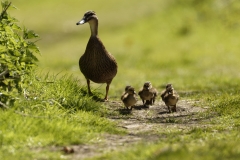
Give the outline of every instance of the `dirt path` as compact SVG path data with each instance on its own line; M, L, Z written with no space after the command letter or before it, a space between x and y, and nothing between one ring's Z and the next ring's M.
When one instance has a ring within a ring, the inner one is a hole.
M109 119L118 123L118 127L120 127L126 130L128 134L124 136L116 135L108 135L110 134L102 135L104 138L95 140L94 144L88 145L78 145L67 148L65 152L73 150L74 154L65 155L68 157L70 157L75 160L78 159L84 159L88 157L92 157L118 149L119 150L123 149L127 146L133 145L139 142L151 143L159 140L159 134L156 133L158 129L170 127L181 129L185 129L192 126L198 126L201 119L200 115L198 113L206 111L205 109L194 106L198 103L196 101L184 100L179 100L177 107L177 113L168 113L166 107L163 102L156 102L155 105L151 106L148 108L142 106L142 102L139 101L134 109L131 111L124 109L121 101L114 101L106 102L106 105L113 111L109 118Z

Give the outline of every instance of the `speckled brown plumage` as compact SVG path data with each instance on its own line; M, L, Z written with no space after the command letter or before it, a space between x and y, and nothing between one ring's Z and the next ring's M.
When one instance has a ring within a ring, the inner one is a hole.
M129 86L126 86L125 89L125 93L122 94L121 99L127 109L129 109L129 106L131 110L132 108L137 102L137 96L135 91L133 87Z
M81 72L83 73L86 78L96 83L104 83L111 82L114 76L116 75L117 71L117 64L113 56L108 53L101 41L98 37L92 36L91 36L88 42L85 53L82 55L79 61L79 64Z
M144 106L145 105L151 105L155 103L155 98L157 97L158 93L156 89L152 87L152 86L151 82L147 81L149 82L145 82L143 86L138 93L138 94L142 100Z
M177 93L174 89L172 85L173 84L168 84L167 83L166 88L163 92L162 90L161 97L162 99L165 103L168 108L169 112L176 112L176 105L179 99L179 95Z
M90 38L87 45L85 52L80 58L79 63L80 69L83 74L87 80L88 90L89 94L91 94L90 85L90 80L96 83L107 83L106 90L106 94L104 99L107 100L108 98L108 90L113 78L116 76L117 72L117 63L115 59L106 49L102 42L98 36L98 19L94 11L89 11L84 14L84 16L81 21L78 22L77 25L86 23L87 22L90 24L91 34Z

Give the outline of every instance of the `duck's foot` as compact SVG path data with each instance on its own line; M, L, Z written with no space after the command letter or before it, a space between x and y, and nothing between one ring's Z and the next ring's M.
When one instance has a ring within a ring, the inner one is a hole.
M104 98L104 99L99 100L102 102L108 102L110 100Z
M169 110L168 114L169 112L169 114L172 113L177 112L174 110Z

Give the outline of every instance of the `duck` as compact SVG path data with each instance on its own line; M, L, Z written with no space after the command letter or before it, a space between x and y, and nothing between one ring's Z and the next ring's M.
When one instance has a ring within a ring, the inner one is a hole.
M111 83L114 77L116 76L118 67L116 60L112 54L106 50L106 49L98 34L98 18L95 12L93 11L87 11L79 22L76 23L76 25L82 25L86 23L89 23L91 32L91 35L87 44L84 54L80 57L79 62L79 64L80 70L85 77L87 82L88 94L92 96L92 93L90 87L90 81L97 83L106 83L106 92L105 96L103 100L108 102L108 94L110 86Z
M180 96L178 94L174 89L172 84L168 83L170 84L167 84L165 90L162 91L161 96L161 97L165 104L168 108L169 113L178 111L176 109L176 105L178 101Z
M150 81L146 81L148 82L145 82L143 86L138 93L138 94L140 97L142 101L144 106L147 105L153 105L155 102L155 100L158 94L158 91L156 89L152 87L152 85Z
M132 108L137 102L137 96L134 88L130 86L126 86L125 89L125 93L122 94L121 99L124 104L127 110L128 108L129 110L129 106L131 111L132 109Z

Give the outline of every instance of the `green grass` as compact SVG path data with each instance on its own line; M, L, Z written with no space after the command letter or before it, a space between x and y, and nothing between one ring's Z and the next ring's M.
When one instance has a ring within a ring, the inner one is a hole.
M0 111L0 155L5 159L28 159L33 159L35 153L39 159L58 159L62 155L58 152L51 153L48 146L89 143L102 133L118 134L123 132L116 129L116 125L111 122L106 118L110 111L101 103L95 102L92 97L86 96L86 82L78 67L78 59L83 53L90 34L89 25L75 26L76 22L81 19L86 10L95 10L99 18L99 31L100 37L108 50L116 57L119 66L118 73L111 85L109 95L111 100L118 100L126 85L130 84L138 90L148 79L160 92L166 83L171 82L176 90L180 92L181 99L189 99L197 101L195 105L209 108L207 112L203 113L203 120L197 125L181 130L177 127L161 128L157 131L161 138L156 143L138 144L125 150L108 153L94 159L237 159L240 153L239 138L239 119L240 111L239 104L240 76L239 72L240 64L239 44L240 28L239 17L240 2L232 0L227 1L221 0L172 0L168 1L160 0L146 2L142 0L123 1L119 2L99 1L94 0L89 2L69 0L67 6L65 1L61 0L43 1L39 2L23 0L12 0L13 4L17 6L20 10L10 10L20 22L40 35L41 39L38 43L42 52L39 63L39 67L42 73L38 73L39 80L32 76L32 82L27 87L26 94L28 99L22 97L14 107L6 111ZM106 85L92 84L94 91L95 98L103 97ZM42 148L39 152L33 148Z
M97 99L98 92L95 97L90 97L86 95L86 91L81 86L76 79L71 76L67 76L67 75L59 77L48 74L42 78L32 76L30 81L24 88L24 97L22 97L16 102L14 107L6 111L1 111L0 114L0 146L1 150L0 151L1 159L23 159L23 157L27 157L31 159L35 157L35 153L40 152L37 157L41 158L41 154L46 152L45 146L62 146L72 144L77 144L90 143L101 137L101 133L107 133L114 134L125 133L115 127L116 125L103 117L107 112L106 107L100 103L96 102L92 99ZM50 149L45 156L48 160L52 154ZM56 159L60 159L60 154L56 152ZM39 149L41 151L35 151Z
M88 159L110 159L119 160L123 159L140 160L171 159L200 159L205 159L209 160L220 159L238 159L240 155L240 147L239 143L240 138L239 133L240 129L239 108L239 95L231 96L225 94L220 96L212 104L208 103L212 107L206 112L200 116L206 117L198 123L190 125L186 123L186 124L171 123L166 127L156 129L159 136L159 140L155 142L145 143L141 143L131 147L127 148L123 151L117 151L112 153L108 153L98 157L90 158ZM207 96L213 98L213 95L209 95Z
M238 92L233 95L228 93L220 93L216 95L211 93L206 95L202 95L202 97L208 97L202 105L209 105L210 109L206 112L200 115L204 119L195 124L184 124L177 122L170 123L166 128L158 128L157 132L160 138L157 142L153 143L141 143L137 145L132 147L126 148L127 152L125 151L117 151L112 153L108 153L98 157L90 158L91 159L112 159L116 160L125 159L129 159L133 160L136 159L144 160L167 159L205 159L209 160L220 159L238 159L240 155L240 146L238 142L240 139L239 133L240 129L240 121L239 117L240 113L239 104L239 96Z

